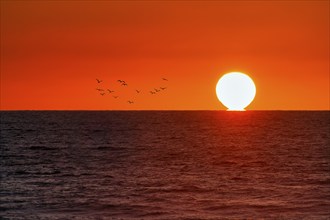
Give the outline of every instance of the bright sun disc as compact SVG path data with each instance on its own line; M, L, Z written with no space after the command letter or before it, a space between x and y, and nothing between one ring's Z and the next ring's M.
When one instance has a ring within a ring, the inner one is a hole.
M252 79L247 75L243 73L237 72L232 72L224 75L220 78L217 84L216 89L216 93L218 98L222 104L228 108L228 110L239 111L244 111L247 106L252 102L255 96L256 92L256 88L254 83Z

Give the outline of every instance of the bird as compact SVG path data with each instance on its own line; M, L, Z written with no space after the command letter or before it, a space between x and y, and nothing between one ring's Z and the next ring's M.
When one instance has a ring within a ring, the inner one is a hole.
M113 98L117 99L119 97L117 96L113 96Z
M125 82L124 82L120 85L124 86L128 86L129 85Z
M104 93L100 93L100 95L104 96L106 94Z
M159 92L161 91L157 89L153 89L156 91L154 92Z
M129 104L133 104L135 102L131 101L128 101Z
M160 87L161 90L164 90L168 87Z
M140 93L140 90L136 90L137 93Z
M169 80L165 78L161 78L163 79L162 80L167 81Z
M125 82L122 80L117 80L117 82L121 83Z
M106 90L110 93L116 92L115 91L108 89Z
M103 80L96 79L97 83L99 83L103 82Z
M155 92L151 91L150 92L151 94L155 94Z
M102 92L100 91L104 91L104 89L97 88L96 90Z

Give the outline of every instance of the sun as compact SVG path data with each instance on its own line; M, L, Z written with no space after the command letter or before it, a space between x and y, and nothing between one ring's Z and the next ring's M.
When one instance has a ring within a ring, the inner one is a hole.
M216 86L216 93L218 98L222 104L228 108L228 110L237 111L244 111L247 106L252 102L255 96L256 92L256 88L254 83L252 79L247 75L243 73L239 72L231 72L222 76L219 80Z

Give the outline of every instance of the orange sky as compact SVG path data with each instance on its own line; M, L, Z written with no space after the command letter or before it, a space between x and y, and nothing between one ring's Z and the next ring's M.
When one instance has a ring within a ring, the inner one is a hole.
M215 93L215 86L221 75L233 71L245 72L252 77L257 87L256 99L246 109L257 110L312 110L329 109L329 1L221 1L199 2L179 1L165 2L146 1L142 2L130 1L125 2L105 1L92 2L84 1L1 1L1 110L34 110L38 109L73 110L138 110L171 109L175 110L226 109L218 100ZM96 90L97 87L114 89L119 98L115 99L110 95L101 96ZM147 91L164 86L169 89L151 96ZM124 79L128 84L128 88L118 85L117 79ZM98 87L95 78L104 79ZM128 104L126 100L135 100L134 104ZM133 89L140 89L142 93L138 94ZM168 82L161 80L162 77L169 78Z

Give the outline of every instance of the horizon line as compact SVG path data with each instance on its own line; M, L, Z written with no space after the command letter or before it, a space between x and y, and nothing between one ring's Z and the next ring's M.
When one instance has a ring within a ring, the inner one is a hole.
M101 109L73 109L24 109L6 109L4 110L0 109L0 112L4 112L23 111L212 111L231 112L242 112L261 111L330 111L330 109L263 109L254 110L236 111L229 111L226 109L149 109L151 110L145 109L140 109L142 110L134 109L120 109L116 110L108 109L109 110Z

